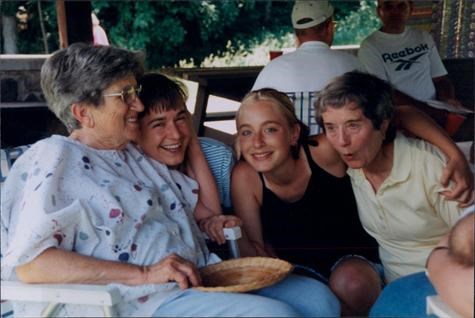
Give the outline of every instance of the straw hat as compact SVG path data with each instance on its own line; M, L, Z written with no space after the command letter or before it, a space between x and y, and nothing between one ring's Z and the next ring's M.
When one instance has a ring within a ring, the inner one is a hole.
M244 257L225 261L205 267L200 270L203 286L196 288L202 291L217 292L245 292L258 289L269 286L276 283L286 277L294 267L289 263L280 259L265 257Z

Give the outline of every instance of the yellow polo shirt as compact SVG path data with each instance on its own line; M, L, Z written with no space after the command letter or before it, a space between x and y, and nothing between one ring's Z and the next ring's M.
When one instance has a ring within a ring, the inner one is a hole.
M366 231L378 241L380 257L384 267L386 281L390 282L399 277L424 270L425 262L430 252L458 219L462 212L455 202L445 200L439 193L443 188L440 183L440 179L445 162L444 156L437 148L426 142L398 134L394 142L393 166L390 174L375 194L362 169L348 169L356 199L361 222Z

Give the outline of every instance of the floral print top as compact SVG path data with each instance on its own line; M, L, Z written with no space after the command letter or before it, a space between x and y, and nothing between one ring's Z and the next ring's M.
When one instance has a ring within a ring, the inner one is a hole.
M202 235L192 215L197 201L198 187L196 182L182 174L146 157L138 148L131 144L122 150L100 150L89 147L69 138L56 135L36 143L16 161L2 189L1 215L2 219L2 279L17 280L13 267L29 262L49 247L55 247L102 259L141 265L150 265L159 261L172 253L179 255L200 267L219 261L219 257L209 253ZM119 288L123 300L116 308L120 316L150 316L166 298L181 292L176 283L135 286L113 284ZM68 305L63 307L60 316L98 316L97 308L80 305ZM14 308L16 316L39 316L42 305L15 303Z

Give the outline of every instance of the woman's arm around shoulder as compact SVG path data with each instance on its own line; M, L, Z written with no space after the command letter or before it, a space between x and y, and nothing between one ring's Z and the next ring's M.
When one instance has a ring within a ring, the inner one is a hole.
M228 215L223 215L220 202L219 193L216 182L202 150L197 136L194 133L187 150L186 173L189 177L193 178L197 181L199 186L198 201L194 211L194 216L201 230L207 234L211 240L223 245L226 240L224 236L223 228L227 228L241 225L241 221L236 217Z
M462 152L448 135L428 116L413 107L405 105L396 106L394 119L396 126L438 147L447 157L447 163L444 169L442 177L440 181L443 186L448 186L449 180L453 181L454 185L450 190L443 193L446 199L450 200L457 201L463 206L469 205L474 187L474 179L467 161Z
M185 167L186 167L185 171L188 176L194 179L198 182L199 188L198 201L203 206L195 211L195 217L197 221L210 216L222 214L219 198L219 192L215 181L199 143L198 137L194 133L188 146Z

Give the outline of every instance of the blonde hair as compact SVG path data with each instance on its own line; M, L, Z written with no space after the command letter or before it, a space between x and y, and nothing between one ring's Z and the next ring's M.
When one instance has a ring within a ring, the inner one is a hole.
M300 147L302 143L307 141L309 132L309 128L296 117L294 105L290 99L286 94L271 88L264 88L249 92L243 99L235 117L236 127L239 126L238 122L239 120L240 112L243 106L260 101L268 101L276 105L279 112L284 116L289 128L299 125L300 127L300 134L296 145L291 147L291 154L294 159L298 159Z
M278 91L274 89L266 88L261 89L249 92L243 99L239 108L236 114L236 124L239 117L240 111L243 106L252 103L260 101L268 101L273 103L278 106L279 106L279 110L285 118L290 128L291 127L299 122L295 114L294 106L287 95Z

